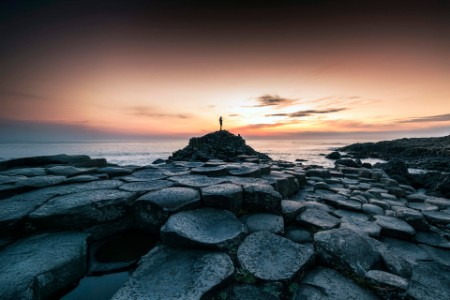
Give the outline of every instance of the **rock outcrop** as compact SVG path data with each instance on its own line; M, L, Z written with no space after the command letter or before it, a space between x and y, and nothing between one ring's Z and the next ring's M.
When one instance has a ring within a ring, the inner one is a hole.
M214 159L218 159L229 162L242 161L254 162L267 161L271 161L270 157L265 154L255 151L252 147L248 146L243 138L239 135L237 136L225 130L221 130L199 137L190 138L188 146L173 153L171 157L169 157L169 161L206 161Z

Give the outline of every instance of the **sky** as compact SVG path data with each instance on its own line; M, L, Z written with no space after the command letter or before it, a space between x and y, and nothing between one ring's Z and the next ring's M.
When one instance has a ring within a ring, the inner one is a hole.
M296 138L323 139L344 137L381 139L394 137L441 136L450 134L450 5L448 1L370 1L169 1L0 1L0 141L46 139L70 140L75 139L176 137L198 136L219 129L218 116L224 118L224 129L248 137L292 139Z

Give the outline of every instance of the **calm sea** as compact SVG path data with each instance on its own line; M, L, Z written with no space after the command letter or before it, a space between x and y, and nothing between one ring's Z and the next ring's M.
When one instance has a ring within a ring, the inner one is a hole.
M145 165L150 164L158 158L167 159L173 152L186 146L188 141L184 139L177 140L156 140L141 142L91 142L57 143L0 143L0 160L23 157L33 156L63 154L86 154L93 158L106 158L108 162L123 165ZM328 141L320 140L247 140L247 144L251 146L256 150L267 154L275 160L295 161L297 159L303 159L307 161L303 164L312 164L321 165L326 167L333 166L333 161L326 159L322 154L328 154L331 150L356 142L351 140ZM365 160L372 163L376 160Z

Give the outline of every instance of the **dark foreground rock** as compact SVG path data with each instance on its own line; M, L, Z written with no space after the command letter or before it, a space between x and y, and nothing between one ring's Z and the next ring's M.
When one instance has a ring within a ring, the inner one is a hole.
M81 233L54 233L34 236L11 245L5 249L0 254L0 299L48 299L67 287L71 285L85 273L87 265L87 234Z
M234 269L233 264L230 258L227 254L223 253L208 252L196 250L177 250L169 248L165 246L159 246L142 258L137 269L121 289L113 296L112 300L127 300L150 299L156 300L177 299L199 299L207 292L225 280L233 274Z
M333 169L282 161L259 162L255 156L239 155L233 163L222 160L168 162L144 166L75 166L71 163L39 164L8 168L0 173L0 278L7 280L0 298L11 299L53 299L61 296L61 289L75 286L81 275L124 270L133 275L116 295L117 299L374 299L374 294L384 299L446 299L449 293L450 243L450 199L428 195L391 177L406 168L396 168L394 164L385 169L348 166L337 163ZM73 238L67 243L56 237L67 236L62 230L81 230L91 235L70 233L83 238ZM84 156L77 158L87 163L95 164ZM70 277L60 273L61 264ZM136 262L147 253L136 270ZM17 280L9 282L12 273ZM86 248L91 259L86 261ZM71 259L59 260L67 254ZM77 244L81 252L75 250Z
M285 238L278 236L266 231L252 233L246 238L239 248L237 253L238 259L243 268L249 271L256 277L265 280L287 280L291 278L297 273L313 262L314 256L314 252L311 245L299 245Z

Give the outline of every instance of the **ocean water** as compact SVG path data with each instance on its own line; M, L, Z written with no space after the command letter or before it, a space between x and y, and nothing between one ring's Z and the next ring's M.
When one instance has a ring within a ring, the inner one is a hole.
M15 158L34 156L64 154L74 155L77 154L86 154L93 158L106 158L108 162L120 165L148 165L158 158L167 159L173 152L186 146L188 142L185 138L175 140L151 140L143 142L82 142L60 143L0 143L0 160L5 160ZM353 140L338 140L334 141L318 140L246 140L247 144L254 148L257 151L268 154L272 159L279 160L294 161L297 159L307 160L302 164L309 164L320 165L326 167L330 167L334 165L332 160L328 160L323 156L335 149L356 142ZM380 160L369 159L364 161L374 163Z

